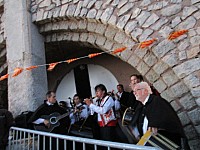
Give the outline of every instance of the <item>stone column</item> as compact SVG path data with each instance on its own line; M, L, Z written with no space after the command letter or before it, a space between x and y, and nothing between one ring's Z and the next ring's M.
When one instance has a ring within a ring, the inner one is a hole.
M30 0L6 0L4 5L5 21L5 25L6 47L7 51L8 73L11 74L8 80L8 99L9 109L15 116L19 114L24 111L30 110L32 111L36 109L43 101L45 97L45 93L47 92L47 76L45 67L40 67L31 71L24 71L16 77L11 77L15 67L21 67L25 68L34 65L45 64L45 57L44 38L39 34L37 26L33 24L31 20L30 7Z

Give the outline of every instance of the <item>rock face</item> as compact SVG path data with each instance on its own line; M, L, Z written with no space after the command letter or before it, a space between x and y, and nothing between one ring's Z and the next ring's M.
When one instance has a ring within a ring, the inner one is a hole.
M128 47L128 50L121 53L118 57L135 68L150 82L154 85L156 89L160 92L162 97L169 101L180 117L190 144L192 149L200 149L200 134L199 130L200 122L199 114L200 106L200 39L200 0L164 0L160 1L152 0L125 0L121 1L117 0L103 0L95 1L85 0L81 1L69 0L30 0L30 9L32 21L37 27L47 43L65 40L66 41L80 41L99 48L103 50L110 50L122 46ZM9 70L15 68L17 60L21 64L26 65L27 62L31 62L31 65L40 61L31 57L30 53L33 54L30 49L24 48L23 52L18 53L19 57L13 56L14 50L12 46L15 42L9 42L16 39L10 35L9 29L4 29L4 22L18 9L14 6L11 10L9 5L14 5L13 0L8 0L3 2L0 1L0 7L4 6L4 10L8 11L6 19L3 18L5 12L2 12L1 18L1 30L0 45L6 45L8 65ZM26 82L14 83L16 79L9 78L8 86L9 98L9 102L16 94L14 88L10 88L11 84L17 86L22 85L26 88ZM187 33L174 40L170 41L167 38L172 31L188 29ZM137 49L140 42L153 38L157 38L156 42L148 48L142 49ZM25 30L13 31L14 34L22 34L26 35L29 30ZM27 44L29 48L31 44L24 39L31 39L31 36L23 39L21 45ZM23 21L24 14L29 12L24 11L17 17ZM33 75L31 74L23 77L27 79L30 75L30 80L34 79ZM25 2L20 0L21 5L26 8ZM30 30L37 28L31 25ZM28 55L23 59L23 53ZM36 45L40 41L35 41ZM38 86L33 84L34 88ZM42 59L46 59L43 55ZM5 43L5 36L7 39Z

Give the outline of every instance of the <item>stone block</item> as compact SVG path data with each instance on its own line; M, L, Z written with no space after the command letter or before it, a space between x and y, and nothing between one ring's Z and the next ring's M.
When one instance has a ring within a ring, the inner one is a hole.
M184 127L185 134L188 139L188 140L193 139L194 139L198 136L195 129L192 125L187 125L189 126Z
M195 36L196 35L197 35L196 31L194 29L190 29L188 32L188 35L191 37Z
M177 83L170 88L171 90L174 94L173 95L177 97L181 97L181 96L189 91L188 87L182 82L179 82Z
M200 86L200 71L196 71L198 72L195 72L184 78L184 82L189 88L193 88L199 86Z
M79 1L79 3L77 5L76 9L74 13L74 16L78 16L80 14L83 3L83 1Z
M193 88L191 90L192 95L195 97L200 97L200 91L199 93L200 89L200 86Z
M179 112L178 116L180 119L183 126L188 125L190 122L190 120L186 112L185 111L180 113Z
M176 112L180 110L181 108L181 106L175 101L173 101L170 103L173 108Z
M96 17L96 19L99 23L100 21L100 19L103 12L102 10L98 10Z
M184 108L188 110L194 107L195 105L196 107L196 103L193 97L190 93L186 94L185 96L181 97L179 101Z
M153 67L154 71L158 74L160 75L161 74L170 67L165 63L162 61L160 61L156 63Z
M135 49L134 54L136 54L139 58L143 59L143 58L147 53L148 50L146 49L142 49L142 50L138 48L136 48L136 51Z
M136 28L131 32L131 37L137 41L137 37L142 34L143 30L144 29Z
M200 69L200 58L194 58L196 59L191 59L187 61L186 61L179 65L173 68L174 72L178 75L179 78L182 78L190 74L195 71Z
M98 11L101 7L103 3L102 1L97 1L96 0L95 7Z
M120 9L118 13L116 14L119 16L121 16L125 14L131 9L133 8L134 4L129 2L130 3L128 3L121 8Z
M80 41L85 42L86 42L88 37L88 33L81 33L80 36Z
M195 127L195 128L198 134L200 134L200 125L196 126Z
M113 41L107 39L104 45L104 47L108 50L110 50L112 47L114 43L113 42Z
M150 12L144 11L142 11L138 17L136 19L139 23L140 26L144 24L143 23L147 20L148 17L149 19L150 14L151 16Z
M144 75L149 71L150 67L149 69L148 65L146 65L142 60L138 65L136 69L142 74L140 75Z
M70 41L72 37L72 34L68 32L64 32L66 33L63 33L63 40L65 40Z
M168 22L168 19L166 18L160 18L155 24L151 26L151 29L156 30L156 31L160 29L162 26Z
M200 0L191 0L192 5L193 4L197 4L196 3L200 2Z
M85 17L88 11L88 9L84 8L82 8L80 12L79 18L80 17Z
M177 83L179 79L178 78L173 71L169 70L170 71L165 72L162 76L165 83L169 86L170 86L176 83L176 81Z
M179 47L178 45L178 49L181 51L184 50L190 46L189 40L188 39L184 39L186 40L181 41Z
M110 4L113 6L118 6L119 2L119 0L112 0L114 1Z
M192 150L196 150L200 149L199 139L200 140L197 136L196 138L192 140L188 140L190 141L188 142L191 149Z
M126 34L130 34L133 30L138 24L138 22L136 21L131 21L127 23L125 27L125 30Z
M165 1L159 1L161 2L156 2L156 3L149 6L148 5L148 9L149 11L154 10L158 10L168 5L169 2Z
M89 34L87 41L92 44L94 44L96 40L96 38L97 38L95 34Z
M200 44L200 36L198 35L190 38L190 42L192 46L192 47L197 46L199 46Z
M66 16L73 16L76 10L76 5L69 5L67 11L66 12Z
M160 79L153 83L153 85L159 93L162 93L167 87L167 86L163 81L161 78Z
M139 37L139 41L142 42L146 40L153 32L153 30L149 29L145 29L141 36Z
M77 30L78 28L78 22L76 21L72 21L69 27L70 30Z
M180 51L179 54L179 60L183 60L187 59L187 56L186 51Z
M117 21L117 17L114 15L112 15L108 21L109 24L113 26L116 26Z
M103 13L100 19L101 19L101 20L105 25L111 16L114 10L114 8L113 7L110 7L106 8L106 9Z
M116 26L120 29L123 29L126 24L128 21L131 15L132 14L126 14L128 15L124 15L119 18L119 21L118 21Z
M151 53L147 53L149 54L145 55L144 59L145 63L151 67L152 66L156 64L157 60L157 58L155 57L156 56Z
M127 39L126 37L122 44L123 45L129 49L131 49L136 45L135 40L134 42L131 38L127 37ZM131 51L131 53L132 53L132 52Z
M101 35L103 35L105 33L106 27L104 24L97 24L95 32Z
M142 27L147 28L156 22L159 18L156 14L153 13L146 21L142 26Z
M174 18L171 22L171 26L172 28L176 27L180 22L181 24L181 18L178 16Z
M59 15L60 17L64 17L66 15L66 11L68 7L68 4L63 5L61 6L61 10Z
M191 121L192 121L194 125L198 125L200 121L200 108L197 108L188 112L188 115Z
M72 41L79 41L79 33L73 33L72 37Z
M178 64L179 63L179 59L176 53L171 53L162 58L163 62L167 63L170 67L172 67Z
M186 18L196 11L198 10L198 8L194 6L189 6L191 7L184 7L183 10L183 14L181 18L184 20Z
M123 43L126 38L126 36L124 32L118 31L120 32L117 32L114 38L115 41L121 44Z
M141 9L139 8L135 8L132 13L131 18L132 19L136 18L141 12Z
M111 39L113 39L116 34L118 31L118 30L110 26L108 26L105 32L105 36Z
M87 24L86 20L80 20L78 23L78 29L83 30L85 30L87 28Z
M91 9L93 5L94 7L96 0L92 0L88 3L87 8L90 9Z
M90 19L94 19L96 17L97 11L96 9L90 9L92 10L88 10L90 11L88 12L86 17Z
M176 47L176 45L172 42L168 40L164 40L161 42L156 46L152 49L152 50L157 57L161 58L162 57L168 52Z
M200 106L200 96L199 98L195 98L195 100L198 106Z
M128 59L128 63L132 65L134 67L136 67L138 64L140 60L140 58L135 55L133 55Z
M190 29L194 27L197 21L196 20L193 16L188 17L185 21L181 22L178 26L178 30L179 28L181 30L182 29L186 29L184 30L189 29Z
M125 5L128 1L129 0L122 0L124 1L119 1L118 6L117 4L117 8L120 8Z
M157 75L153 70L152 70L148 71L148 72L145 76L147 80L151 83L155 82L159 77L158 73Z
M93 22L88 22L87 27L88 31L93 32L95 32L97 24Z
M103 36L98 35L96 40L96 44L100 46L103 46L106 40L107 39Z
M162 15L165 16L171 16L176 14L180 12L182 7L180 4L174 4L172 5L171 5L162 9L161 12Z

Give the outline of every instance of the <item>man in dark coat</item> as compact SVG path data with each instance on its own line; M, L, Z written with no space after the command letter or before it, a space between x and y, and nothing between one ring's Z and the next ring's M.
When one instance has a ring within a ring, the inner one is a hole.
M178 145L181 146L181 138L185 138L185 135L180 121L176 113L168 102L162 98L158 96L152 95L151 89L147 82L141 82L137 84L136 84L134 88L134 94L136 98L140 102L136 108L135 116L133 121L132 122L133 125L137 125L140 136L141 137L148 130L152 131L155 136L158 132L159 133L170 139L172 141Z
M63 108L59 106L56 100L56 96L54 92L50 91L46 94L47 101L46 99L44 102L45 103L41 105L35 112L31 117L29 120L29 123L32 123L36 125L43 125L40 127L46 126L46 127L51 129L51 125L49 121L49 120L42 116L48 116L53 113L59 113L60 115L65 114L67 114L67 111ZM70 123L69 116L67 116L59 120L60 124L60 125L54 128L52 128L52 133L63 134L67 135L68 128ZM48 138L46 141L46 149L48 149L49 143L47 142ZM53 138L52 140L52 146L55 147L57 146L54 143ZM63 145L61 144L59 143L59 145ZM42 146L42 144L39 145ZM55 148L51 148L53 149ZM41 148L42 150L42 147Z
M0 107L0 149L2 150L6 149L6 147L8 143L9 130L12 125L13 125L14 121L13 116L11 112L5 109L1 109Z

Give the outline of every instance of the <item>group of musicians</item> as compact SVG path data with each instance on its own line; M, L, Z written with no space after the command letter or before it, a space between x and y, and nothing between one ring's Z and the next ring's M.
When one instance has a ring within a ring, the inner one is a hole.
M153 95L152 93L152 89L147 82L142 81L141 77L137 75L131 75L131 82L130 86L133 90L129 93L124 91L123 87L120 83L117 87L118 91L115 95L114 92L108 93L106 87L102 84L97 85L95 88L96 98L93 99L89 98L84 99L82 102L77 94L73 96L73 103L74 109L69 115L64 118L60 120L60 125L53 129L53 133L67 134L68 128L73 124L82 120L86 120L90 114L96 119L92 120L98 124L98 128L94 129L100 131L96 132L100 136L94 136L102 140L115 141L116 133L115 134L116 127L119 122L119 119L127 108L132 107L134 110L134 117L129 126L131 126L137 131L136 135L138 140L144 135L147 130L149 130L154 134L160 133L168 138L181 147L181 139L185 137L184 131L180 121L176 113L168 102L159 96ZM67 113L66 109L60 107L56 101L56 96L54 92L50 91L46 94L47 99L35 112L32 116L29 121L35 124L44 124L47 128L51 128L51 122L47 119L40 117L43 115L49 115L55 112L62 114Z

